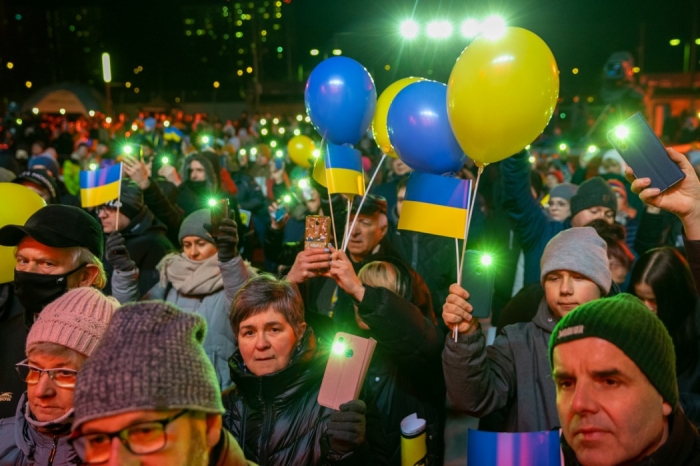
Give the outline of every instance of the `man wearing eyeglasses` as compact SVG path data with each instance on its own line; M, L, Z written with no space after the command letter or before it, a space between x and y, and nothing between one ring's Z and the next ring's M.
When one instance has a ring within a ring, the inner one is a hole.
M47 306L29 332L26 345L26 359L15 365L21 379L26 385L26 392L22 395L14 417L0 420L0 465L74 465L80 461L68 441L73 414L73 397L77 374L98 343L114 311L120 304L113 298L107 298L94 288L81 287L70 291Z
M168 303L154 301L127 305L116 312L101 344L78 374L75 395L75 412L71 442L83 463L90 465L199 466L243 466L248 464L236 440L222 428L223 405L215 371L202 346L206 331L206 322L202 316L182 311Z

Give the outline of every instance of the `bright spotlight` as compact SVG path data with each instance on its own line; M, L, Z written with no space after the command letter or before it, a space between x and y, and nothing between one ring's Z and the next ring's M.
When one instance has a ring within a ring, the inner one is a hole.
M431 21L427 26L427 35L432 38L439 39L445 39L450 37L453 32L453 28L452 24L448 21Z
M413 20L406 20L401 23L400 28L400 32L402 36L406 39L412 39L416 38L419 32L419 26L417 22Z
M474 19L468 19L462 23L461 28L461 34L466 38L470 39L475 37L479 34L480 30L480 25L478 21Z
M485 19L482 25L482 31L484 36L489 39L497 39L501 37L505 32L506 28L506 24L503 18L496 15L492 15Z

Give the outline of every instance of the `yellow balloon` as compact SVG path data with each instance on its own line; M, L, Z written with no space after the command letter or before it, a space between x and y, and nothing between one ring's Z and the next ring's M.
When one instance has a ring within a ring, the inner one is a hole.
M312 174L313 179L318 182L322 186L327 188L327 182L325 164L323 157L318 157L315 162Z
M467 155L478 164L486 164L496 162L515 154L533 141L544 130L554 111L559 91L559 73L555 59L551 51L542 39L528 30L510 27L500 39L490 39L484 36L479 37L462 52L451 73L447 87L448 116L453 131L461 147Z
M289 155L291 159L295 164L304 168L309 168L311 164L310 160L315 149L315 145L312 139L304 135L298 135L290 139L287 146Z
M410 84L424 80L423 78L410 77L399 80L393 83L383 91L377 101L376 108L372 124L372 130L376 143L382 152L394 158L398 157L390 141L387 125L387 119L389 108L397 94L404 88Z
M46 204L40 196L30 189L19 184L0 182L0 228L6 225L24 225L30 216ZM12 282L14 278L14 272L16 261L14 254L15 247L0 246L0 284L5 283Z

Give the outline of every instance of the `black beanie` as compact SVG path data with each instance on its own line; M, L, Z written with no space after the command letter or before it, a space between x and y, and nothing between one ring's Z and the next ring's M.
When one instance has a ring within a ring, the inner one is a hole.
M129 179L122 179L120 198L121 203L120 208L120 212L124 214L127 218L132 219L136 217L143 209L145 205L144 201L143 194L138 185L133 181ZM112 207L117 207L117 199L106 203L105 205Z
M613 212L617 212L617 200L615 195L608 183L602 177L593 177L580 185L576 194L571 197L570 204L572 217L583 210L594 207L605 207L610 208Z

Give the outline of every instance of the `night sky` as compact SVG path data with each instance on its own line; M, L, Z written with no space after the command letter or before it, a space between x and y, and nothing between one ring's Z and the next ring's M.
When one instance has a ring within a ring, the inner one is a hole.
M693 41L693 18L700 24L700 0L516 0L512 1L494 0L292 0L282 7L293 40L290 65L281 60L269 65L263 80L283 80L292 75L296 78L289 85L300 89L309 71L335 47L364 64L374 76L379 92L394 80L410 75L419 76L446 82L453 64L467 42L456 34L449 40L437 41L424 38L409 43L402 40L398 33L399 22L412 16L421 23L434 19L450 19L458 27L462 20L472 17L481 18L493 13L502 15L509 25L523 27L537 33L551 47L561 72L561 96L593 94L599 89L603 65L610 54L620 50L631 51L643 72L680 72L683 68L683 44ZM115 77L119 82L139 63L150 72L143 75L144 88L188 91L199 88L211 90L211 81L222 79L222 93L228 88L245 89L245 84L237 81L234 64L228 59L220 59L203 45L199 51L183 45L182 7L192 9L230 5L239 0L202 1L186 0L124 0L112 3L94 0L21 0L4 1L4 18L0 23L0 63L11 59L27 65L8 72L4 65L0 69L0 80L6 94L19 99L32 92L23 87L25 80L32 78L37 87L65 79L101 86L97 57L100 50L92 50L88 60L96 63L88 72L82 64L87 55L75 51L75 57L65 56L59 64L41 60L41 31L30 21L40 21L47 4L57 7L99 6L103 11L98 26L105 49L112 50ZM25 13L25 34L31 34L35 50L29 50L21 36L17 41L11 21L17 10ZM668 43L673 37L681 40L681 46L673 47ZM322 52L313 58L308 51L315 47ZM239 99L240 91L221 95ZM644 49L641 65L639 53L642 44ZM208 55L208 60L202 63L200 55ZM700 36L700 27L696 25L696 38ZM573 67L580 70L576 76L572 74ZM300 72L304 77L300 83L297 78ZM256 6L264 0L255 0Z

